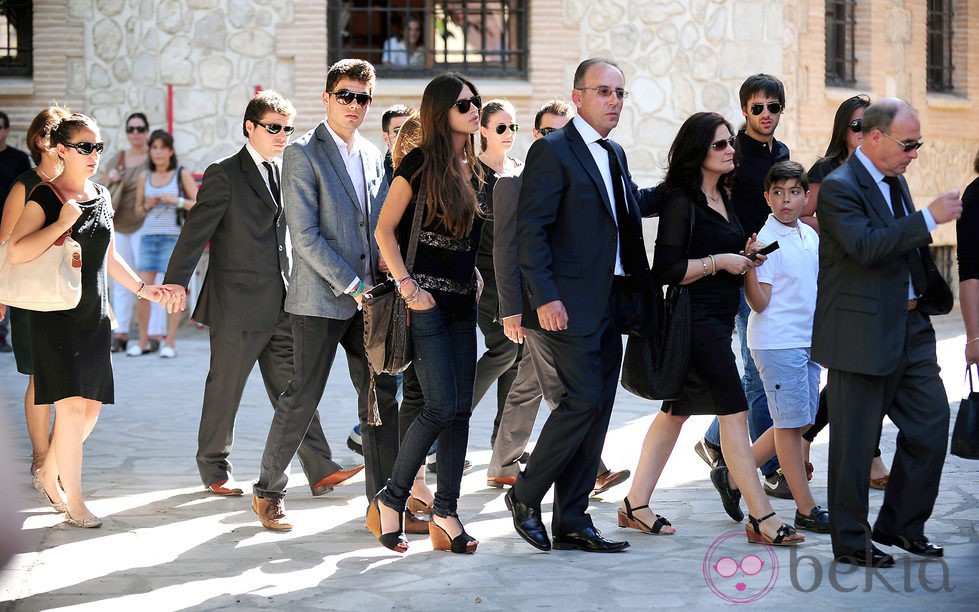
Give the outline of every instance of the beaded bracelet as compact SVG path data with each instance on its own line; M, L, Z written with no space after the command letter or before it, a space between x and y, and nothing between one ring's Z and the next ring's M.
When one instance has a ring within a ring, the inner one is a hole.
M395 283L396 287L400 287L403 283L411 281L412 282L414 282L410 275L408 275L398 280L395 280Z

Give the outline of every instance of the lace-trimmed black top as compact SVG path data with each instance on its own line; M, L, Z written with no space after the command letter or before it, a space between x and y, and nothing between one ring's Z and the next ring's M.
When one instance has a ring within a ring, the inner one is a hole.
M469 234L461 238L450 235L439 218L430 224L422 225L413 268L409 271L420 287L430 292L439 308L452 312L468 312L474 307L476 294L475 261L484 221L482 216L476 214ZM422 149L414 149L406 155L395 171L394 177L401 176L410 183L413 195L398 225L396 234L402 256L407 264L407 249L418 196L421 186L421 174L410 180L425 160ZM478 203L482 213L486 213L485 193L481 193L474 176L473 185L477 191Z

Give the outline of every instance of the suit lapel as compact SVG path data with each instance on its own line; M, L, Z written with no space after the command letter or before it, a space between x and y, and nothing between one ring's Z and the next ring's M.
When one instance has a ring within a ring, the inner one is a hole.
M244 146L238 155L242 173L246 182L266 205L275 212L277 210L277 206L266 183L262 175L262 171L256 165L246 148Z
M332 165L335 173L350 198L350 202L358 211L362 211L362 203L359 203L355 189L347 171L346 166L340 153L337 145L324 123L321 123L317 128L316 135L320 143L321 148Z
M891 225L895 220L893 212L888 206L878 186L870 174L856 155L852 155L846 163L850 164L856 178L867 195L868 200L870 204L869 209L886 225Z
M594 183L609 214L614 216L612 210L612 204L610 201L604 181L592 154L580 134L570 121L564 128L565 137L569 140L571 150Z

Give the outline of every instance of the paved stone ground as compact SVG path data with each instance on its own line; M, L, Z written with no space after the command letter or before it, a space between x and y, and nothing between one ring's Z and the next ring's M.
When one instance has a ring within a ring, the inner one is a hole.
M710 608L748 601L761 608L976 608L979 570L979 464L949 456L928 536L947 547L944 561L921 561L895 549L898 567L874 573L831 564L830 536L812 534L798 551L746 544L742 526L728 520L708 479L708 470L691 449L708 422L704 417L693 417L684 430L653 500L654 510L670 518L679 531L674 537L654 537L615 527L615 509L628 487L622 485L594 500L591 511L598 527L614 538L628 539L633 546L623 554L603 555L556 551L546 554L535 551L514 533L500 490L484 487L493 407L487 398L473 416L469 456L475 466L464 478L459 511L469 530L481 543L475 556L433 552L427 539L412 535L410 552L402 558L380 547L363 525L366 503L361 476L322 498L312 498L297 463L293 467L287 506L296 530L284 535L264 531L249 508L249 497L226 499L204 495L194 463L200 399L209 356L205 331L182 329L178 359L114 357L117 405L107 407L86 446L84 480L91 508L106 520L103 529L81 530L61 524L61 517L42 504L26 476L29 453L20 401L25 378L15 373L12 355L0 355L0 388L15 476L5 492L18 497L24 549L0 575L0 610L94 609L99 610L329 609L334 610L476 610ZM239 414L233 457L237 481L246 487L256 476L271 412L256 370L249 382ZM610 466L633 468L647 427L658 406L620 390L604 454ZM360 461L343 443L355 417L353 394L342 363L338 363L319 410L338 459L348 465ZM938 321L940 358L954 414L963 389L961 348L964 340L960 317L955 313ZM717 559L727 555L738 561L752 554L762 561L761 572L722 578L714 569ZM815 498L825 504L826 432L814 444ZM894 452L895 427L887 422L882 441L885 459ZM792 501L773 500L784 517L792 517ZM872 517L884 493L870 491Z

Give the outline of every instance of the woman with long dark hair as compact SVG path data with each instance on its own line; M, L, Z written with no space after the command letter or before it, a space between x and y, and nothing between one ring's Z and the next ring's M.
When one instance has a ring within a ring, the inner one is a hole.
M111 200L106 189L92 182L103 146L98 125L90 116L74 114L61 121L50 133L51 142L63 164L63 170L51 183L43 183L34 189L14 229L8 249L8 259L14 264L28 262L38 257L68 230L81 247L82 296L79 304L72 310L30 313L30 321L33 371L35 375L35 402L55 404L56 415L53 436L46 460L37 473L41 488L55 508L65 512L65 522L73 526L88 528L101 526L101 520L90 511L84 500L81 481L83 441L95 426L102 404L114 402L114 388L109 350L111 337L105 290L106 273L140 298L159 302L167 292L162 288L144 283L114 249ZM58 478L68 499L60 500Z
M748 542L780 545L797 544L805 539L775 514L758 478L748 436L746 400L731 345L743 273L760 264L739 253L752 247L755 239L744 232L730 204L726 183L734 170L735 138L730 124L718 113L703 112L694 114L683 123L669 151L666 180L659 186L662 202L652 270L658 285L676 284L689 286L692 358L683 391L677 400L664 402L646 434L631 489L618 510L618 524L646 533L665 535L676 532L669 521L648 508L650 497L688 416L695 414L717 414L721 432L721 443L727 467L715 468L710 477L722 494L728 514L740 521L740 493L729 485L728 470L743 492L749 508Z
M429 528L434 548L460 553L473 553L479 543L467 534L456 512L467 447L476 356L476 287L475 258L481 230L483 205L477 196L482 179L473 144L473 134L478 130L481 102L475 85L459 74L449 73L433 78L424 91L420 109L422 145L408 153L397 168L375 232L380 251L410 311L410 323L414 349L414 369L424 397L424 408L405 433L390 479L368 508L367 526L385 547L403 554L408 547L403 528L403 518L413 481L432 443L438 438L437 485ZM424 209L413 270L409 272L404 264L416 207L424 202Z

